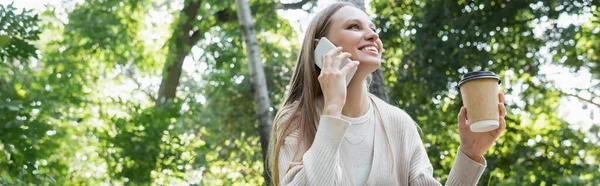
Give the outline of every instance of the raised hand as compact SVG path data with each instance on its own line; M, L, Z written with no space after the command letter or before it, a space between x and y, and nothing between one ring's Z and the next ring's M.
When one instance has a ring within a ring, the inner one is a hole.
M479 132L472 132L470 129L469 123L467 119L467 109L464 107L462 107L458 115L458 124L460 139L460 150L473 160L478 162L483 163L482 156L489 147L494 144L495 140L499 137L506 127L506 123L504 118L506 115L506 109L504 105L504 93L498 93L499 99L498 107L499 111L499 127L496 129L491 131L478 133Z
M343 47L337 47L326 54L322 56L322 67L318 80L320 84L323 94L324 98L324 107L323 114L328 115L339 117L341 116L341 111L345 104L347 92L346 85L346 81L345 77L349 70L359 65L359 61L353 61L350 63L346 64L343 68L339 68L341 63L344 58L350 58L351 54L345 52L341 52Z

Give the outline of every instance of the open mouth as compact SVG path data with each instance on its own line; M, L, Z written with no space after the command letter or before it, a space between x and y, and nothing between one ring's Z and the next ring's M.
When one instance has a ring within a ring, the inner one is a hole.
M367 47L359 48L359 50L364 51L368 51L372 52L379 53L377 48L374 46L365 46Z

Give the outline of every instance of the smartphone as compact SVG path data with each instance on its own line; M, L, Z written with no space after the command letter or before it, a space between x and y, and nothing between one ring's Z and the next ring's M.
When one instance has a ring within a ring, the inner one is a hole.
M322 67L322 56L329 52L330 51L336 48L336 46L332 43L325 37L322 37L317 45L315 50L314 51L314 60L316 65L321 69ZM352 68L354 69L350 69L346 75L346 84L348 87L348 85L351 80L357 69L357 67ZM342 68L347 64L351 62L351 60L347 58L344 58L341 63L339 68L341 69Z

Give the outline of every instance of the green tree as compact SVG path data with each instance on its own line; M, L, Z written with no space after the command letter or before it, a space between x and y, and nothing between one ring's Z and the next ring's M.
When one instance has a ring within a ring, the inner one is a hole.
M0 5L0 129L0 183L7 185L96 185L100 184L215 185L266 185L263 175L264 165L258 122L255 111L247 59L234 1L200 0L164 1L154 0L89 0L62 7L47 6L42 14L18 10L11 5ZM596 185L600 183L598 122L587 132L557 118L560 99L566 96L575 97L597 110L599 85L573 90L562 90L539 70L548 65L564 67L574 72L591 72L595 83L598 79L598 45L599 7L596 1L456 1L410 0L399 2L373 0L371 6L385 47L383 68L385 83L389 89L390 102L404 109L419 123L425 145L439 181L445 180L458 146L456 115L462 104L456 86L461 74L476 70L490 70L501 74L509 111L507 131L487 154L488 168L481 180L481 185ZM270 101L279 106L290 77L299 46L292 24L279 16L282 12L294 9L313 13L317 1L304 0L286 4L275 1L251 0L249 4L255 22L256 36ZM563 15L586 15L592 18L582 24L560 25L557 20ZM271 107L268 111L275 112L278 107Z
M83 81L62 82L84 92L88 86L98 86L100 91L107 81L117 84L129 81L137 83L135 75L150 74L164 64L163 79L171 79L162 83L158 95L144 89L148 99L156 101L156 108L149 108L147 103L91 94L79 94L89 102L73 107L86 108L82 114L89 116L82 120L100 122L100 126L81 126L70 134L86 134L97 142L89 145L99 148L95 153L99 161L91 164L106 165L109 174L97 177L97 181L106 180L116 183L172 183L186 179L193 171L203 171L203 183L229 183L242 182L258 184L264 182L250 170L262 169L262 154L255 153L258 148L256 130L257 126L256 117L247 110L254 104L242 98L251 95L247 86L248 76L243 64L244 52L239 49L241 38L232 3L205 1L185 1L183 11L174 10L174 20L171 27L167 29L171 35L158 50L152 50L140 37L139 32L145 29L143 23L147 12L154 7L147 1L87 1L69 12L69 21L62 34L65 39L50 44L47 65L65 72L51 71L55 74L69 74ZM251 4L259 13L254 16L269 18L256 25L260 27L259 45L269 49L261 55L282 55L277 58L271 58L266 63L274 65L266 69L271 75L290 65L284 63L292 50L286 47L268 44L265 37L281 40L293 33L290 26L280 18L266 15L273 14L282 4L258 1ZM201 82L194 82L191 74L186 74L182 70L183 61L193 48L203 48L199 61L208 67ZM235 97L239 97L239 107L232 109L228 101ZM282 85L280 76L271 76L269 84ZM210 119L220 117L227 118L238 113L242 115L234 120ZM175 97L174 93L177 88L192 90ZM186 38L199 34L198 43L186 41ZM105 76L116 71L119 75L110 79ZM216 94L204 93L212 88L215 84ZM57 61L71 61L67 67ZM269 92L270 96L280 96L280 92ZM205 35L213 36L206 40L201 40ZM225 171L211 171L223 167ZM236 92L231 94L223 90L232 90ZM222 161L227 158L240 161ZM180 77L171 76L181 72ZM61 52L65 48L60 55L49 55ZM230 130L222 130L225 125ZM165 98L166 104L159 101ZM191 31L191 36L185 36Z
M386 48L384 65L387 79L391 86L391 100L412 115L422 128L424 142L433 165L436 169L435 174L442 182L451 168L452 160L458 146L458 136L456 128L456 114L462 105L456 88L460 75L469 71L490 70L500 74L503 78L503 91L511 97L524 99L508 99L507 106L510 111L507 120L507 130L487 155L488 163L487 171L480 182L481 185L537 185L542 184L577 185L598 183L598 153L586 149L598 149L598 143L589 143L584 132L572 129L568 124L557 117L558 102L561 94L553 87L539 71L540 66L547 64L539 50L547 46L549 41L535 37L534 26L543 20L556 20L561 13L574 14L583 14L587 9L595 10L598 5L592 5L587 1L577 1L577 3L561 3L553 1L423 1L417 0L400 3L385 1L373 1L374 10L379 13L376 24L383 26L380 34ZM565 32L561 30L552 30L546 34L560 35ZM594 66L590 61L583 60L578 62ZM554 53L556 58L561 58L560 53ZM589 159L593 160L593 164L587 164Z
M48 108L58 103L42 101L57 95L47 94L42 84L39 82L40 78L33 76L37 73L31 68L37 60L36 48L33 43L39 39L40 29L38 25L39 18L29 10L17 10L11 3L8 6L0 5L0 62L0 168L0 183L5 184L41 183L54 182L52 176L54 171L64 171L64 164L60 162L51 162L52 155L57 149L62 135L56 133L53 123L46 120L51 113L45 113L44 109ZM46 166L49 161L51 166Z

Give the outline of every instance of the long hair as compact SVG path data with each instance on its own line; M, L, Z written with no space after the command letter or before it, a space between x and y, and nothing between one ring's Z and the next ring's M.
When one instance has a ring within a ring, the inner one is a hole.
M279 166L278 166L280 150L284 143L284 138L289 135L295 130L299 131L298 141L296 149L308 149L313 143L316 133L319 119L316 102L318 97L322 96L322 91L318 81L319 69L315 68L314 59L315 39L319 39L326 36L330 29L332 23L331 16L344 6L354 6L353 4L342 2L338 2L327 7L320 12L316 14L306 30L301 49L300 54L296 61L292 78L291 77L290 86L282 105L275 117L273 127L269 148L269 167L272 178L273 185L279 185ZM297 152L293 160L302 161L301 156L304 152Z

